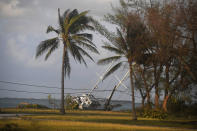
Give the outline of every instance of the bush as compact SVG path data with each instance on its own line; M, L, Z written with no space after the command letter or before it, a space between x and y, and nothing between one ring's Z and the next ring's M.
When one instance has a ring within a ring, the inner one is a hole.
M160 110L144 110L141 114L141 116L147 118L151 118L164 119L167 117L167 113L164 112Z
M197 103L193 103L195 104L188 105L186 109L185 108L185 113L188 115L197 116Z
M43 105L35 104L23 103L21 103L17 105L17 108L24 109L48 109L48 107Z
M173 113L179 113L184 112L185 108L186 110L186 105L184 100L180 99L176 99L175 97L171 97L168 101L167 105L168 111L168 112Z
M178 99L174 97L171 97L168 102L167 104L168 110L169 113L176 116L181 116L186 117L193 116L197 116L197 103L185 103L187 102L183 99L178 98L180 99Z
M69 110L79 109L79 104L75 101L74 101L72 96L68 95L67 95L65 99L66 103L66 109Z
M4 125L4 127L0 129L2 131L21 131L23 130L19 128L17 124L13 123L9 123L9 124Z

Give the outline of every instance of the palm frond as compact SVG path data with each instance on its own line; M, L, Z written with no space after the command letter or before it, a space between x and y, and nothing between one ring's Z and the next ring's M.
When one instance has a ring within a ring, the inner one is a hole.
M119 63L115 65L104 75L103 80L105 79L110 75L115 72L115 71L121 67L122 63L123 62L119 62Z
M76 9L72 10L69 14L69 21L74 17L78 15L79 15L78 11L79 10Z
M49 49L58 43L59 41L58 37L54 37L56 38L49 39L41 42L38 46L36 50L36 58L37 58L43 54L49 50L47 49Z
M90 40L91 40L93 39L93 35L88 33L79 33L81 34L76 34L77 36L81 36L86 38Z
M53 44L53 45L49 50L45 57L45 60L47 60L52 53L59 47L59 41L54 41L57 42Z
M78 45L80 45L94 53L99 54L98 50L93 46L89 44L85 43L87 42L79 41L78 40L76 41Z
M100 33L102 36L106 37L109 41L113 43L114 42L115 34L109 31L108 30L105 26L101 25L97 20L93 19L91 19L91 22L94 26L96 31Z
M58 35L60 33L59 30L54 29L52 26L48 26L46 33L48 33L53 31L57 33Z
M60 14L60 9L58 7L58 19L59 25L61 29L62 32L64 32L64 20L62 16Z
M70 32L73 34L80 32L85 32L83 31L87 30L95 31L95 29L91 23L91 19L94 19L89 16L83 16L75 22L70 28L71 28Z
M68 24L64 22L64 27L67 32L70 27L71 26L78 20L82 17L86 15L89 11L85 11L83 12L78 15L77 15L70 19L69 24Z
M89 26L87 22L86 24L79 24L73 28L72 29L72 33L74 34L78 32L82 32L86 30L95 31L94 27L90 25Z
M87 68L87 64L84 59L82 55L81 54L81 53L85 55L91 59L92 60L93 60L89 55L88 53L83 50L83 49L79 47L74 44L70 44L72 45L72 48L75 53L75 58L78 58L76 60L80 63L84 63L84 64Z
M66 76L70 77L71 68L70 63L68 52L66 50L66 53L64 59L64 67L65 73L64 71L65 74L65 78Z
M113 52L117 54L120 54L121 55L125 53L119 48L113 47L109 45L106 45L101 47L109 51Z
M127 43L124 38L121 32L117 27L116 30L117 28L118 39L115 40L117 40L117 44L118 42L120 47L121 46L125 51L128 51Z
M108 58L101 59L97 62L99 65L103 65L111 63L112 61L116 61L121 59L122 56L118 55L119 56L106 57Z
M94 61L92 57L84 50L80 47L76 45L75 45L77 49L78 47L79 52L93 61Z
M78 49L79 48L76 48L75 44L68 40L66 43L67 46L70 52L74 59L80 63L85 60L82 59L82 57ZM86 63L85 64L86 66Z
M74 36L71 36L73 40L78 41L82 41L90 44L94 46L95 48L96 46L92 41L85 37L77 35L72 35Z
M67 9L64 13L62 17L64 19L64 21L69 14L70 10L71 9Z

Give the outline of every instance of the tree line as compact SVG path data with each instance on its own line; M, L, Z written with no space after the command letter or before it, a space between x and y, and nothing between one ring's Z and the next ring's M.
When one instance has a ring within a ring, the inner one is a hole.
M197 0L151 0L147 1L139 0L120 0L120 4L119 7L112 7L113 13L105 14L104 19L116 27L116 32L111 32L103 25L98 21L87 15L87 11L80 13L76 10L66 10L63 15L60 15L60 11L58 8L59 23L59 27L56 29L51 26L48 27L47 32L48 33L53 31L57 33L57 37L43 41L39 44L36 53L37 58L46 52L46 61L53 51L58 48L60 43L63 43L62 69L62 96L61 113L65 114L64 105L64 76L68 75L69 77L71 67L69 61L69 53L77 62L86 64L83 55L93 60L93 58L85 51L87 49L95 53L99 54L94 43L92 41L92 34L84 32L87 30L97 31L108 40L104 42L102 47L108 51L113 53L114 55L98 60L98 64L108 64L113 61L116 64L105 74L104 79L121 67L124 68L128 68L130 72L130 79L132 99L132 119L137 121L137 117L135 109L135 89L140 92L142 100L142 108L161 110L168 112L167 104L173 97L182 95L181 93L195 88L197 81L197 7ZM152 102L151 98L152 94L154 97L154 102Z

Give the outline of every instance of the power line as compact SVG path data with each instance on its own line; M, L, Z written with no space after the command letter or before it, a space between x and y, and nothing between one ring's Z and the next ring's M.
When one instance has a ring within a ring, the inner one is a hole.
M18 82L4 81L0 80L1 83L11 84L18 85L28 86L35 87L41 87L54 89L54 88L58 89L62 89L61 88L57 86L53 86L41 85L34 84L30 84L19 82ZM91 90L89 89L78 89L70 88L66 88L64 89L78 90Z
M42 94L61 94L59 93L53 93L39 92L33 92L20 90L16 90L6 89L0 89L0 90L7 91L21 92L28 93L35 93L39 94L37 93Z
M10 84L17 85L27 86L34 87L40 87L54 89L54 88L58 89L62 89L60 87L56 86L50 86L44 85L30 84L19 82L4 81L0 80L0 83ZM91 90L89 89L78 89L70 88L66 88L64 89L75 90L83 90L81 91L86 90ZM113 90L94 90L97 92L102 92L107 91L105 92L111 91ZM119 92L123 92L125 91L117 90L115 91Z
M15 90L11 89L13 90L7 89L0 89L0 90L9 91L19 92L30 93L44 94L61 94L59 93L45 92L35 92L29 91L19 90ZM74 94L85 93L89 93L87 92L76 92L72 93L74 92L71 92L67 93L64 94Z
M28 91L20 90L6 89L0 89L0 90L7 91L20 92L26 93L30 93L33 94L31 93L38 94L48 94L46 95L51 94L62 94L60 93L45 92L36 92ZM68 93L64 93L65 95L68 94L86 94L90 92L70 92ZM131 94L123 92L119 92L130 96L131 96ZM134 97L140 98L142 97L136 96Z
M62 89L60 88L55 86L51 86L41 85L31 84L21 83L17 82L5 81L0 80L1 83L11 84L20 85L31 86L36 87L40 87L51 88L55 88Z

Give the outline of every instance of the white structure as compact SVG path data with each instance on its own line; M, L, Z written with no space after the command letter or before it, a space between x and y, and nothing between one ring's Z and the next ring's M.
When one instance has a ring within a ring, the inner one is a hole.
M93 95L84 94L81 96L74 96L73 95L72 100L79 104L79 109L94 109L98 107L99 105L100 107L100 103L98 101Z

